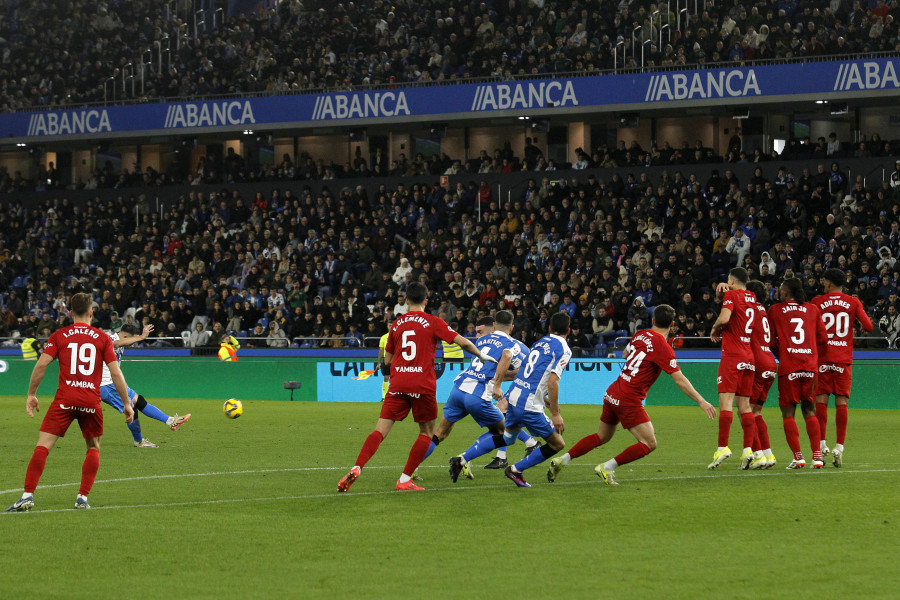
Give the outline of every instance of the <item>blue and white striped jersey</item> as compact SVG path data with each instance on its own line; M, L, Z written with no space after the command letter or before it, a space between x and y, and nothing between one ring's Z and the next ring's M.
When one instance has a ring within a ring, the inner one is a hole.
M485 363L476 357L468 368L455 378L454 383L455 387L464 393L478 397L488 402L492 400L493 379L496 374L497 363L489 362ZM504 332L496 331L479 338L474 342L482 353L494 358L499 362L504 351L509 350L512 355L509 369L514 370L520 368L523 358L521 347L525 346Z
M536 412L543 412L545 407L544 398L548 391L548 382L551 374L555 372L560 379L571 357L571 352L564 338L554 334L548 334L543 337L532 346L524 362L507 395L509 402L513 405L527 411Z

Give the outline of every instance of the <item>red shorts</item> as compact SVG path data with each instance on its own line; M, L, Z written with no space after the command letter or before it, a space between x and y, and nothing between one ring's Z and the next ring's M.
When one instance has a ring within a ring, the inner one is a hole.
M621 423L622 427L627 430L651 420L641 403L623 402L606 394L604 398L602 413L600 418L603 423L614 426Z
M753 389L750 399L752 404L763 405L767 398L770 389L775 379L776 374L774 370L768 370L755 373Z
M831 395L849 397L850 395L852 380L852 365L824 364L819 367L816 391L817 394Z
M103 415L102 410L99 406L95 408L91 407L73 406L65 402L54 399L51 403L41 424L40 431L60 437L64 437L67 430L73 421L77 420L83 435L85 439L101 437L103 433Z
M778 379L779 406L786 407L794 406L801 403L802 401L815 402L815 394L816 382L815 373L803 371L783 375L779 374Z
M438 416L438 409L435 395L430 395L388 391L385 396L380 414L380 418L398 421L404 420L411 410L416 424L436 420Z
M723 357L719 365L718 374L717 388L718 393L733 393L736 395L750 397L752 393L755 374L754 366L751 361L740 361L733 358L733 357Z

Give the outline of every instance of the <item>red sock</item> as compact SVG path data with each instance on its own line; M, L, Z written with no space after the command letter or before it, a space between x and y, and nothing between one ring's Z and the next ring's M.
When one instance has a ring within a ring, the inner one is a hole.
M646 444L639 442L628 447L615 457L616 462L620 466L637 460L649 454L652 450Z
M820 445L821 438L818 418L813 415L805 418L806 427L812 450L814 454L821 451Z
M571 458L576 458L586 454L595 448L603 444L598 434L595 433L587 436L578 441L568 452Z
M824 403L818 402L816 404L816 416L819 422L820 429L820 433L823 439L826 437L828 417L828 407L827 402Z
M796 456L802 452L799 439L799 430L794 417L792 416L783 419L783 424L787 442L792 453Z
M755 416L757 431L757 438L761 449L765 450L771 447L766 423L761 414Z
M412 447L405 467L403 473L408 476L412 476L415 471L424 458L431 444L431 437L421 434L417 438Z
M86 496L89 494L95 480L99 467L100 460L99 457L99 450L95 448L87 449L86 457L83 464L82 471L81 488L80 486L79 494Z
M29 463L27 468L24 489L26 493L33 494L37 486L44 469L49 451L45 446L37 446Z
M719 422L718 447L724 447L728 446L729 436L733 418L733 411L721 410L719 416Z
M836 406L836 416L835 420L837 433L836 438L836 443L843 445L845 441L848 419L848 405L843 404Z
M757 434L755 417L752 412L747 412L740 415L743 432L743 448L752 447L756 442Z
M376 430L371 433L366 439L362 447L355 464L357 466L363 467L377 451L384 437L380 432Z

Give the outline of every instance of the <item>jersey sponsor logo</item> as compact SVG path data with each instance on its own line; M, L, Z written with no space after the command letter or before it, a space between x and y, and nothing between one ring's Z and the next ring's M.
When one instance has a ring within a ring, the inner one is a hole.
M838 340L830 339L827 341L827 345L832 346L843 347L847 347L848 345L847 341L842 340Z
M398 366L393 369L398 373L422 373L423 371L422 366Z
M737 370L744 370L755 371L755 366L751 363L741 362L737 364Z
M619 400L613 397L608 394L605 394L604 399L604 400L612 405L618 406L621 402Z
M834 371L840 373L845 373L845 368L837 365L828 364L824 364L819 366L819 373L824 373L828 371Z
M838 70L833 89L835 91L870 90L900 87L900 82L892 62L886 62L883 66L875 62L863 62L860 66L858 62L842 64Z
M325 120L382 117L390 117L410 114L406 96L403 91L397 92L390 91L384 92L327 95L317 98L314 107L311 120Z
M228 101L178 104L169 106L163 128L209 127L214 126L256 124L250 101L241 101L234 100Z
M774 371L763 371L760 376L764 379L774 379L774 378L776 374Z
M67 410L71 410L91 414L93 414L97 411L93 408L84 407L78 406L66 406L60 403L60 409Z
M800 379L811 378L815 377L815 373L809 372L804 371L802 372L795 372L788 375L788 380L792 381Z
M645 96L645 102L654 102L664 100L691 100L717 98L756 96L762 95L754 69L750 69L746 71L735 69L715 72L699 72L692 74L652 75Z
M751 343L751 338L749 337L744 336L740 336L740 341L744 343Z
M30 118L27 136L63 135L108 132L112 131L107 110L86 109L77 111L57 112L52 112L33 114Z
M549 106L578 106L579 102L571 81L540 82L511 84L495 84L481 85L476 88L471 108L473 111L545 108Z
M66 384L71 387L75 388L96 390L97 388L93 382L85 381L66 380Z
M812 349L808 348L787 348L787 351L792 354L797 354L812 355Z

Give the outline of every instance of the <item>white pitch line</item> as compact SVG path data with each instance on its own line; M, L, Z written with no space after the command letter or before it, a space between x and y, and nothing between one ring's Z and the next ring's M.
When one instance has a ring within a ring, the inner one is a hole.
M141 508L164 508L182 506L197 506L219 504L254 502L267 502L293 500L306 500L341 497L345 498L378 495L396 494L396 490L381 490L344 494L333 492L315 494L249 498L220 499L179 502L124 505L97 506L90 510L129 510ZM642 477L623 480L628 483L644 483L648 482L722 478L722 475L707 474L665 477ZM428 487L425 491L438 492L443 491L460 492L491 489L511 488L510 484L494 484L474 487L468 486ZM343 470L345 467L322 467L320 468L286 469L270 469L255 471L246 471L211 473L198 475L237 474L268 472L282 472L324 470ZM874 470L834 470L822 471L820 475L833 474L863 474L900 472L900 469L878 469ZM558 482L546 485L552 487L564 487L586 485L598 485L594 479L574 482ZM799 476L794 473L763 471L758 476ZM64 509L49 509L32 511L39 514L75 511L74 507ZM143 479L192 476L187 474L183 475L159 476L114 480L107 481L127 481ZM395 469L400 467L369 467L373 469Z

